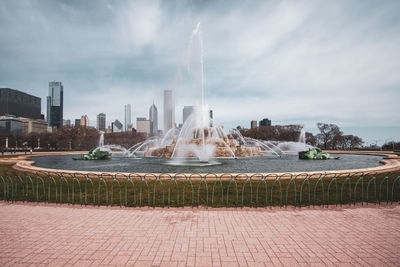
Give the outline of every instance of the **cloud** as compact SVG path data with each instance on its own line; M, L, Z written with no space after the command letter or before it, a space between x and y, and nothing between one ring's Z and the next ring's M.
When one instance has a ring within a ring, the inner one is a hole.
M65 117L73 119L87 113L94 123L96 113L105 112L109 120L117 118L123 121L123 104L133 104L134 117L147 115L148 109L154 100L162 114L162 89L175 88L177 96L177 119L181 120L181 108L200 101L198 45L195 40L191 58L191 73L186 69L188 41L193 28L201 21L204 50L205 99L214 111L216 121L231 125L265 117L278 121L297 123L328 121L351 127L400 126L397 100L400 96L400 69L399 2L351 1L322 2L318 1L230 1L155 1L25 1L5 1L0 7L0 86L20 89L45 99L49 81L61 80L65 88Z

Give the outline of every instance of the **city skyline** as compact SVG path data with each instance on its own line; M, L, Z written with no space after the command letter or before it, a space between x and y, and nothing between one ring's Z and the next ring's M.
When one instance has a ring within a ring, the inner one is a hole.
M379 139L375 136L379 135L379 131L385 130L389 132L393 132L393 128L387 127L382 128L378 129L369 127L366 127L364 131L358 127L341 127L345 135L346 134L354 134L364 138L364 146L377 145L382 145L385 143L396 140L396 136L382 139ZM88 122L84 123L89 127L97 128L98 113L95 117L95 119L90 120L88 115L84 115L80 115L78 119L65 119L62 121L70 121L75 121L74 125L81 125L82 117L86 117ZM120 123L119 119L119 118L105 120L106 126L110 126L112 129L115 122L122 124L122 131L125 131L124 124ZM274 120L274 124L271 124L270 119L266 125L265 122L259 126L279 125L292 124L294 123L287 123L282 121L278 121ZM317 127L304 127L304 131L310 132L314 134L319 131ZM229 128L234 128L238 126L248 128L246 125L251 124L252 120L250 121L246 121L241 124L234 124ZM365 131L369 132L368 138L365 138ZM175 107L175 116L180 113ZM183 106L182 111L186 108L196 106ZM20 91L22 90L10 89L13 90L19 91L25 95L27 93ZM47 121L46 113L42 111L42 113ZM141 119L147 117L146 116L142 117L135 117ZM180 122L179 120L177 124L175 121L177 128ZM58 82L61 86L62 86L62 82ZM149 121L150 119L150 111L149 109ZM182 120L185 116L183 115ZM52 82L48 83L51 84ZM209 111L212 112L212 110Z
M170 88L176 90L176 111L187 105L194 105L199 96L196 80L186 74L180 75L179 70L190 33L199 20L202 24L204 42L205 100L216 113L215 122L229 128L239 125L248 125L249 121L269 117L277 124L302 124L307 129L314 129L317 122L335 123L350 133L355 132L369 143L377 139L381 144L388 138L400 139L400 117L396 107L399 96L399 55L397 51L400 44L398 14L400 3L389 0L384 6L372 1L366 1L361 5L356 1L341 1L323 4L316 1L289 3L260 2L251 4L233 1L228 7L221 2L212 3L122 2L112 5L101 3L74 3L43 1L38 2L10 1L2 4L0 21L1 39L0 55L3 63L0 67L0 87L14 88L42 98L42 111L46 110L46 90L48 81L61 80L66 89L64 104L64 118L73 120L86 113L94 127L96 113L103 112L107 114L108 124L115 119L124 120L122 106L129 101L135 106L135 117L147 116L149 106L153 100L161 109L163 89ZM176 112L176 122L182 121L181 112ZM33 21L29 13L34 13L37 19ZM91 10L90 15L83 12L84 8ZM219 16L223 10L228 16ZM163 128L161 119L158 128ZM143 29L136 25L146 25Z

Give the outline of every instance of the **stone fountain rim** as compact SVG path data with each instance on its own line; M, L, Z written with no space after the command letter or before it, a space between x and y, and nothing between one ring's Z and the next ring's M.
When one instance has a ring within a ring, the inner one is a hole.
M45 168L32 165L35 163L31 158L42 156L69 155L73 155L85 153L87 151L59 152L43 152L31 155L24 155L14 158L4 159L0 159L0 163L5 162L14 163L13 169L26 172L39 172L56 173L73 174L86 175L90 177L97 177L98 175L123 176L135 175L136 178L150 177L154 179L172 177L179 175L188 177L191 176L195 178L203 177L207 175L211 178L231 179L231 177L238 177L244 179L248 177L253 177L256 179L262 176L267 176L266 179L275 179L280 176L284 179L290 176L303 175L324 174L326 175L343 174L380 173L396 171L400 171L400 156L392 152L376 151L349 151L337 150L333 151L327 150L326 152L333 154L347 154L366 155L381 156L385 158L379 162L385 165L375 167L359 169L329 171L297 172L265 173L183 173L136 173L114 172L104 172L86 171L66 170ZM319 178L317 175L313 178ZM224 175L230 177L224 177Z

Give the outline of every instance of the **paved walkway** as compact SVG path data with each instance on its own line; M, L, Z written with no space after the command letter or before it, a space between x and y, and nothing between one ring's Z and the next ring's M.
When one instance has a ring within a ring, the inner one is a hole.
M11 204L0 201L0 266L34 265L69 266L126 265L149 266L268 266L323 265L360 266L400 266L400 205L382 207L332 208L266 210L262 209L163 209L103 208L24 204Z

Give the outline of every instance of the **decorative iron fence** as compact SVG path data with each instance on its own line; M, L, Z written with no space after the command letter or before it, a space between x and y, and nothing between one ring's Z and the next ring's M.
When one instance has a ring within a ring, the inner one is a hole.
M178 174L174 175L164 174L134 174L126 175L122 174L112 175L106 173L99 175L91 175L60 173L2 173L0 177L0 199L12 202L21 201L76 204L85 205L114 205L130 207L142 206L163 207L203 206L210 207L253 207L292 206L296 207L338 205L361 203L368 204L392 203L400 200L400 175L396 173L379 174L375 173L358 173L350 174L339 173L335 174L329 173L300 174L296 175L286 174L279 175L269 174L238 175L226 174L221 175L211 174L202 175L198 174Z

